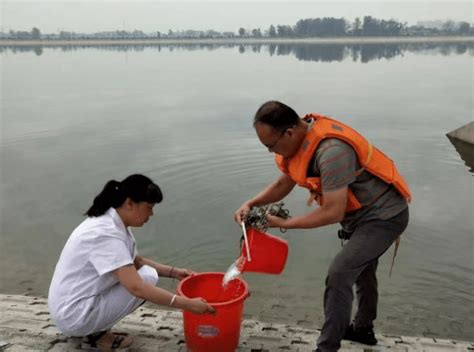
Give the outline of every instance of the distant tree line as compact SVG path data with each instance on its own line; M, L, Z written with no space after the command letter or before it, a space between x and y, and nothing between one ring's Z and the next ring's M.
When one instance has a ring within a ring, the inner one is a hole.
M30 31L15 31L11 30L7 33L2 33L2 38L13 39L36 39L34 40L42 39L41 33L39 29L35 27Z
M343 18L335 18L331 17L321 18L311 18L299 20L294 26L286 25L271 25L267 32L269 37L328 37L341 37L354 36L358 37L387 36L407 36L454 35L474 35L474 28L468 22L462 22L446 21L443 25L441 29L421 26L410 26L392 19L388 20L378 19L371 16L365 16L362 20L356 17L353 22L349 22Z
M89 39L132 39L175 38L191 39L196 38L261 38L265 37L276 38L300 38L323 37L351 37L398 36L428 36L451 35L474 35L474 28L469 22L462 22L446 21L435 27L419 25L410 26L406 24L392 19L388 20L378 19L371 16L366 16L350 22L343 18L326 17L301 19L294 25L271 25L266 31L259 28L247 29L240 27L237 32L220 32L212 30L203 31L195 30L172 31L170 28L166 34L159 31L148 33L138 30L129 31L121 30L92 33L80 33L61 30L57 33L49 34L42 34L39 29L35 27L30 31L17 31L11 30L6 33L0 31L0 39L14 39L18 40L39 39L59 39L66 40Z

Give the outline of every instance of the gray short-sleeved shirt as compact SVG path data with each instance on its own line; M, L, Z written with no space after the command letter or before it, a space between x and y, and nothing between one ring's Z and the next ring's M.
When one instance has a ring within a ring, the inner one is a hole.
M386 183L382 180L366 171L356 176L356 174L360 167L355 151L351 146L343 141L336 138L329 138L322 141L316 150L307 172L307 176L312 177L321 177L321 184L323 192L335 190L348 186L352 191L363 207L355 212L347 213L341 224L345 230L351 231L359 222L377 219L388 219L402 212L407 206L407 202L396 190L393 186Z

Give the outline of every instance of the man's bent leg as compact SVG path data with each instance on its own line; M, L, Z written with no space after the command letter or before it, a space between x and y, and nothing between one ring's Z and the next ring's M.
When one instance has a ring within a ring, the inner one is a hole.
M361 269L354 269L350 270L345 263L350 262L346 258L347 254L341 251L332 262L326 280L326 287L324 297L324 305L325 319L318 342L318 351L327 352L337 351L340 347L340 343L350 322L353 297L353 285Z
M378 292L378 284L376 274L378 263L378 257L368 265L360 275L356 281L356 285L358 304L358 309L354 321L354 328L373 328L373 322L377 316ZM366 226L363 226L361 238L371 238L371 247L376 250L386 248L380 255L382 255L390 246L403 232L406 228L409 216L408 209L390 219L383 221L371 221L366 223ZM387 248L387 240L389 244Z
M376 272L378 264L378 258L369 264L359 276L356 281L356 289L358 305L358 309L354 321L354 328L367 327L373 327L373 322L376 318L377 314L378 294L378 287L376 275Z

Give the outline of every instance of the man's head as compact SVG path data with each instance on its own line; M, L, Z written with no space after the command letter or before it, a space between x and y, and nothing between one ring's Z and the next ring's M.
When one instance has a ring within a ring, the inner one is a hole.
M268 101L259 108L254 118L254 126L259 140L267 147L269 151L287 157L293 156L298 150L306 134L306 125L292 108L278 101Z

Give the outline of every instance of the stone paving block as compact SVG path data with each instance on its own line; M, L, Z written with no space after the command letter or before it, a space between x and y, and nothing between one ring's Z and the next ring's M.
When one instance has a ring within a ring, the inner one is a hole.
M405 343L418 343L422 338L424 341L424 338L417 337L413 337L401 336L400 339L402 341Z
M19 314L25 314L23 313L29 314L31 313L31 309L28 308L23 306L21 307L17 305L12 305L8 307L8 310L10 315Z
M50 340L37 336L31 335L27 336L21 335L12 336L6 341L11 344L4 350L9 352L12 350L40 350L44 351L49 349L51 347Z
M73 351L82 350L81 348L81 344L82 340L78 338L69 338L63 335L49 342L51 347L50 347L49 351Z
M246 329L250 329L255 327L256 325L256 323L252 320L244 320L242 323L242 328Z
M376 346L380 348L385 348L389 347L391 348L395 346L397 346L397 342L396 344L392 339L392 341L384 339L380 339L377 337L378 342ZM358 345L358 343L356 342L350 342L350 343Z
M303 327L308 328L312 328L314 327L314 323L315 322L304 319L301 319L296 322L297 325Z
M392 335L382 335L376 334L375 336L380 344L389 344L393 345L398 343L402 343L403 341L401 337L400 336Z
M309 335L317 334L319 336L320 331L307 329L301 327L291 326L290 327L289 325L285 327L286 331L287 331L294 334Z
M445 352L453 351L457 351L459 347L451 343L446 343L435 342L431 343L422 343L423 350L436 352L439 351L447 351Z
M30 299L32 298L22 295L2 295L0 298L0 303L8 304L15 303L25 303L33 301Z
M249 344L249 346L239 349L238 350L239 352L243 351L248 352L268 352L272 351L266 348L261 344Z
M300 337L290 337L289 340L291 344L291 345L303 347L303 346L314 345L315 345L316 341L316 339L312 340L314 339L309 340L307 339L303 339Z
M55 335L61 335L61 332L57 329L55 325L49 323L41 327L42 332L48 335L54 336Z
M404 346L403 345L399 346L388 346L386 349L387 352L409 352L413 350L410 350L408 346Z
M37 310L32 312L30 309L30 314L32 313L37 316L48 316L49 318L49 313L48 311L43 309L44 310Z
M181 322L182 320L182 316L169 315L162 317L162 321L173 322Z
M117 324L117 328L122 330L123 329L139 330L140 329L151 330L153 329L153 325L149 323L145 323L127 320L120 322L120 324Z
M25 318L14 318L8 317L5 319L0 320L0 328L6 328L13 329L21 331L32 330L40 330L42 325L43 321L41 321Z
M272 350L278 349L278 347L286 344L285 339L284 341L281 337L271 336L260 336L250 335L246 340L247 346L252 348L255 349L261 349L263 348L267 349Z
M47 301L45 300L33 300L33 301L29 303L29 305L42 306L48 307L47 306Z
M142 351L175 351L180 350L184 343L179 343L180 340L176 339L167 339L145 338L136 338L132 346L131 350Z
M53 352L75 351L84 351L84 350L80 348L80 345L76 345L69 343L58 343L48 350L48 351Z
M262 324L262 326L259 326L259 327L262 332L271 333L278 333L279 329L279 326L275 324Z
M261 314L256 317L264 323L281 323L282 320L284 320L280 317L269 314Z
M29 346L16 344L8 347L5 351L12 352L16 352L33 351L42 351L39 349L33 348Z
M284 346L279 346L278 351L281 352L288 352L286 351L293 352L304 352L304 350L300 348L290 346L286 345L282 345Z
M407 349L403 347L395 349L391 346L378 346L380 345L372 346L366 346L362 344L359 344L355 343L350 347L353 348L361 349L365 352L387 352L398 351L402 351L406 352L408 350Z

